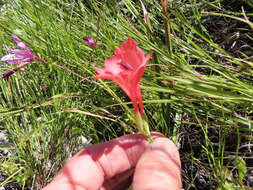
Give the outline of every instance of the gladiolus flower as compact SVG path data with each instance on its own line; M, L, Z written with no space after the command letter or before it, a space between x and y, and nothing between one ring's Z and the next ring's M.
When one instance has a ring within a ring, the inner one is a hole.
M83 39L89 47L93 47L96 46L96 43L93 38L89 37L84 37Z
M144 109L141 92L140 85L140 81L143 74L146 69L146 65L148 60L153 56L150 54L145 55L143 51L138 47L136 41L130 38L121 44L120 48L116 48L114 52L116 56L113 56L105 60L105 68L95 68L98 74L96 76L97 79L111 79L121 87L131 100L133 104L134 110L135 113L139 113L144 114Z
M33 54L25 43L22 42L16 35L12 35L12 39L16 42L16 44L20 49L11 49L10 52L12 53L4 56L0 59L1 61L5 61L9 64L14 64L27 63L31 63L34 58L36 58L35 54L34 56Z

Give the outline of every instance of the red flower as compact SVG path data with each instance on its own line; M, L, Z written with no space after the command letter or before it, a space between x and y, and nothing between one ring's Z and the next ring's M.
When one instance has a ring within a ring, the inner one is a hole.
M137 45L136 41L130 38L121 44L120 48L115 48L115 55L105 60L105 68L94 68L99 73L96 76L97 79L110 79L117 83L124 91L128 95L132 102L136 113L140 111L140 113L144 113L144 109L141 92L140 85L140 80L146 68L146 62L153 56L150 54L144 55L144 53Z

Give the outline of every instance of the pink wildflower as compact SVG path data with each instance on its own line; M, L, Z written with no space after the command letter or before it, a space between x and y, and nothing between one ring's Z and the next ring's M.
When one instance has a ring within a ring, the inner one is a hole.
M9 64L14 64L27 63L31 63L34 58L36 58L35 54L34 56L33 54L25 43L22 42L16 35L12 35L12 39L16 42L16 45L21 49L12 49L10 50L11 54L6 55L1 58L0 61L5 61Z
M144 108L142 100L142 96L140 86L140 81L143 74L146 68L146 62L153 56L150 54L144 55L144 53L137 45L136 41L130 38L121 44L120 48L115 48L115 55L105 60L105 68L94 68L98 73L96 76L97 79L111 79L120 86L129 97L133 104L135 113L139 113L144 114Z
M89 37L84 37L83 39L89 47L93 47L96 46L96 43L93 38Z

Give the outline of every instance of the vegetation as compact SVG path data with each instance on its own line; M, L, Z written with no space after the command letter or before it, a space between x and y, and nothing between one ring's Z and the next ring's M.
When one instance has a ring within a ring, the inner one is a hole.
M27 65L24 72L18 71L9 77L0 80L0 131L8 134L8 143L0 143L0 174L6 177L0 184L0 188L17 181L21 188L39 189L49 182L66 160L86 143L98 143L123 135L135 132L129 100L118 86L109 81L96 80L94 67L102 67L105 58L112 56L114 49L129 37L134 38L146 53L152 52L154 58L150 62L142 80L142 89L145 108L152 130L161 132L174 141L180 149L182 164L182 175L185 190L200 189L251 189L253 185L252 153L253 95L253 39L252 6L251 0L187 0L169 1L145 0L120 0L101 1L95 0L18 0L5 2L8 6L0 17L0 56L8 54L5 48L15 46L10 35L15 34L28 44L31 50L49 63L36 62ZM87 36L94 38L99 44L90 48L82 39ZM0 75L15 66L1 61ZM84 142L85 137L88 141Z

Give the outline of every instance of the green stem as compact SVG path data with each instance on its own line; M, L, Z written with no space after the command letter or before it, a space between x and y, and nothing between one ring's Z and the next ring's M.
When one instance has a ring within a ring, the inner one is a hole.
M135 112L135 120L136 126L140 133L142 133L148 141L148 142L152 142L154 140L152 140L150 131L147 117L145 113L141 114L139 113L141 112L137 112L136 114Z

